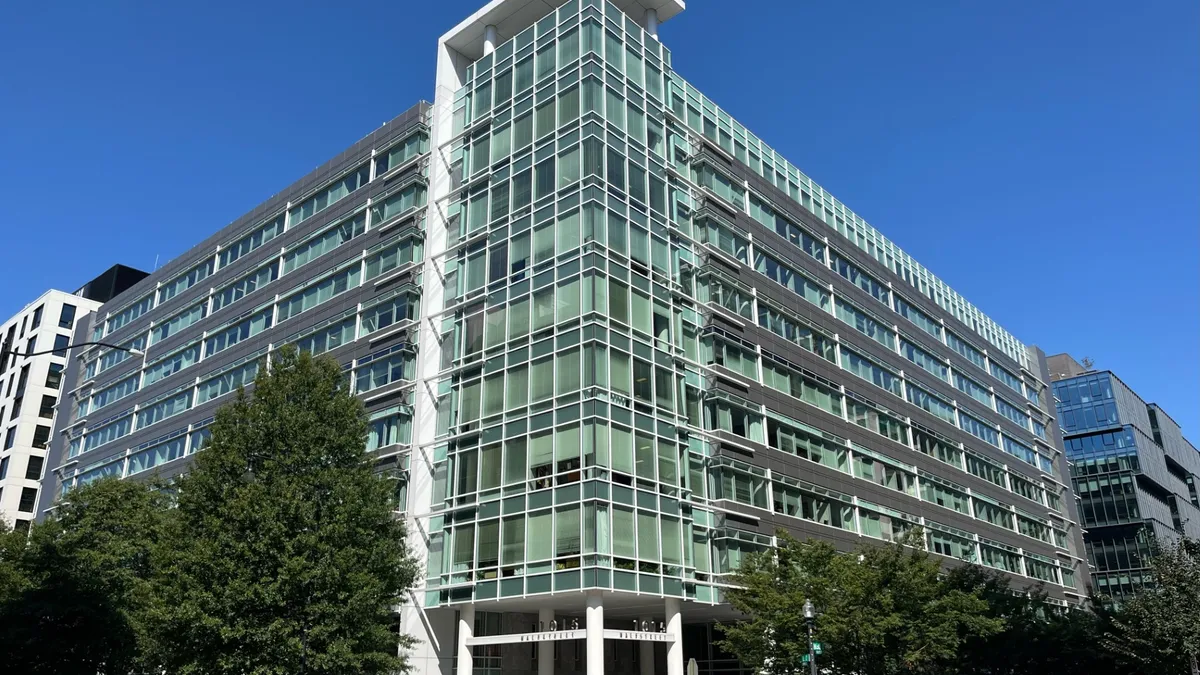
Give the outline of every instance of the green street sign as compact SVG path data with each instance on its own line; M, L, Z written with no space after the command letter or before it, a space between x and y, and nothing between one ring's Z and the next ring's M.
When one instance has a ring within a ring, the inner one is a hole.
M803 654L801 657L801 662L806 664L810 662L810 658L811 658L809 654Z
M812 649L815 654L823 654L823 645L819 642L812 642Z

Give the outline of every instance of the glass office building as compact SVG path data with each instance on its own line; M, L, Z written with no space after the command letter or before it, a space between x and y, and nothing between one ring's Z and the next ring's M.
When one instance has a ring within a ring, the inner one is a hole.
M1087 369L1065 353L1047 359L1075 495L1078 499L1088 560L1092 567L1092 581L1097 592L1117 602L1139 591L1149 580L1149 563L1155 543L1171 543L1183 535L1200 538L1200 505L1196 485L1200 475L1200 453L1183 437L1180 427L1157 404L1147 404L1112 372Z
M947 564L971 560L1009 573L1016 588L1042 583L1058 604L1080 601L1086 568L1041 353L1019 342L682 79L656 32L684 7L680 0L495 0L440 38L434 102L409 111L98 311L89 332L148 351L144 359L89 351L67 372L77 405L56 432L55 485L42 504L96 476L178 472L204 443L213 409L277 346L290 343L341 359L374 420L368 446L396 477L425 578L412 603L401 610L401 629L419 639L410 656L421 673L682 673L693 657L702 673L738 671L738 664L712 645L712 621L732 617L721 591L744 554L771 546L778 527L848 547L892 540L917 526Z

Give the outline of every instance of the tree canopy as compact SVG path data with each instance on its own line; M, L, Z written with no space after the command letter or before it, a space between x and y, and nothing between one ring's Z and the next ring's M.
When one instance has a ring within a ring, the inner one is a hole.
M106 479L70 492L45 522L35 524L30 533L0 533L0 662L12 672L120 675L151 673L234 675L392 673L408 669L403 648L410 640L395 631L394 611L406 600L417 574L402 522L395 516L393 481L376 473L366 450L367 423L362 403L344 388L342 370L334 360L285 349L260 368L251 392L239 390L235 399L218 410L209 444L173 484Z
M803 656L808 653L807 627L802 608L807 598L817 607L816 634L825 649L820 662L825 673L866 675L938 672L938 668L954 661L960 647L968 638L989 636L1004 630L1004 619L986 615L987 604L979 590L951 585L940 573L940 564L919 546L905 546L916 538L885 546L862 547L856 554L840 555L830 543L813 540L799 541L781 531L779 548L748 556L734 578L738 587L727 592L730 603L748 617L744 622L723 626L725 649L739 656L747 666L780 674L808 672Z

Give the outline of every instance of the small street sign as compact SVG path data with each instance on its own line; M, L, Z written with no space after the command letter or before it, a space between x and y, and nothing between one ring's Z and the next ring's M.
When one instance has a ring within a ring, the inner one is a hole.
M812 657L808 654L805 654L801 655L801 662L805 664L809 663L811 658Z
M823 653L823 647L822 643L813 641L812 645L812 649L814 653L819 655Z

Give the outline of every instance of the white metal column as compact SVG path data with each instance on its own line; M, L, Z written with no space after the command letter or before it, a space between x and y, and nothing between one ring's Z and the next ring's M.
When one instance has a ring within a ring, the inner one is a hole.
M680 600L673 598L665 598L666 620L666 631L671 636L671 640L668 644L667 659L667 675L684 675L684 669L682 635L682 626L680 608Z
M487 25L485 28L485 33L483 53L486 55L490 54L495 51L497 39L497 27L494 25Z
M640 675L655 675L654 666L654 642L643 640L638 643L639 647L639 663ZM641 629L653 631L655 624L653 617L647 616L643 616L639 621L640 624L650 627Z
M651 37L658 39L658 24L659 24L657 11L654 9L646 9L644 16L644 28Z
M457 656L456 675L472 675L473 667L472 647L467 642L473 635L475 609L473 604L466 604L459 607L459 613L457 643Z
M604 657L604 614L602 597L599 592L592 591L587 598L586 623L586 649L587 675L604 675L605 670ZM677 675L683 675L682 671Z
M544 640L539 642L537 646L538 662L538 675L553 675L554 671L554 643L548 640ZM551 608L539 608L539 622L538 631L547 631L551 630L551 623L555 617L555 611Z

